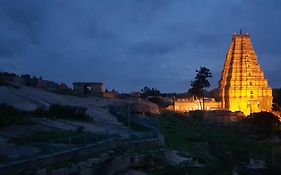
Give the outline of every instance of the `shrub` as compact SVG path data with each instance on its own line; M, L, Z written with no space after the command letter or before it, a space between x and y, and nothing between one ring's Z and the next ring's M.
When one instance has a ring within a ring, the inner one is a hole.
M28 114L24 111L21 111L16 109L15 107L4 104L0 104L0 127L3 127L8 126L14 124L18 124L22 125L29 124L33 124L33 123L26 115Z
M78 107L66 106L68 105L52 104L47 111L41 110L43 109L38 109L37 112L43 114L43 116L50 118L55 118L68 119L84 121L91 121L92 119L90 116L85 113L86 112L86 108Z
M258 113L254 113L249 116L244 122L245 123L249 126L256 131L261 132L265 134L272 134L279 130L280 130L280 126L281 124L279 120L278 121L278 117L273 114L269 112L260 112Z

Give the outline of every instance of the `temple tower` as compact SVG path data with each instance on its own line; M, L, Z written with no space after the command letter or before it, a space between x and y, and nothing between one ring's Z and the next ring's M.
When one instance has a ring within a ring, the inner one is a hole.
M242 34L243 33L238 34L234 33L230 47L226 56L226 58L220 81L219 82L219 94L221 101L222 108L228 109L232 111L242 111L245 115L249 115L250 113L264 111L271 111L272 105L272 90L269 86L267 80L266 80L258 62L257 56L251 43L249 34Z

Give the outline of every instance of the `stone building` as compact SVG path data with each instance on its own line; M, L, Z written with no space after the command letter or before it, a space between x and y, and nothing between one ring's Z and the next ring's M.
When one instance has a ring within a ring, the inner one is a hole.
M200 106L200 102L198 100L190 99L177 99L179 100L175 101L174 107L175 111L186 112L197 110L201 110L202 106L202 101ZM217 110L221 109L221 105L220 102L216 102L214 98L204 98L205 110Z
M103 97L104 95L104 85L103 83L89 82L74 82L73 85L73 91L75 95L82 96L94 96Z
M262 70L258 62L257 56L252 45L249 34L242 34L241 32L238 34L234 33L230 47L226 56L226 58L220 81L219 82L219 94L221 101L221 107L224 109L228 109L231 111L242 111L246 115L255 112L266 111L270 111L272 107L272 89L269 87L268 82L265 78Z

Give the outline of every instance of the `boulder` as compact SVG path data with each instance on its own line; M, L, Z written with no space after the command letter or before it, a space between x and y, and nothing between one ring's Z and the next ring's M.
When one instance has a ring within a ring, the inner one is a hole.
M143 100L139 101L136 101L131 103L131 111L132 113L147 114L157 115L161 113L160 112L158 105L155 104L151 102Z

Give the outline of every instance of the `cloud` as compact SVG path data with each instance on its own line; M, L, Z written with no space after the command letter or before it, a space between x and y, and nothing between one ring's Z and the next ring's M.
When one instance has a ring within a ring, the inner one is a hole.
M70 84L74 81L105 81L106 88L124 91L138 90L145 86L155 87L163 91L187 91L190 80L194 78L194 71L201 66L209 67L213 72L212 87L216 87L233 32L237 32L240 28L251 34L253 43L262 66L267 73L281 68L276 63L280 60L280 45L281 37L279 33L281 26L278 22L281 16L281 7L279 1L271 3L260 0L254 2L250 1L239 1L235 0L229 1L217 0L213 1L155 0L124 0L116 1L112 0L82 1L70 0L66 1L54 0L44 1L32 0L28 1L12 0L1 0L0 5L0 69L11 72L32 74L56 81L62 81ZM266 73L274 85L281 86L277 79L273 78L274 74ZM266 61L269 57L272 61Z

